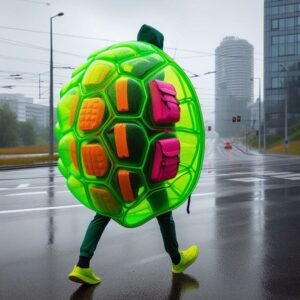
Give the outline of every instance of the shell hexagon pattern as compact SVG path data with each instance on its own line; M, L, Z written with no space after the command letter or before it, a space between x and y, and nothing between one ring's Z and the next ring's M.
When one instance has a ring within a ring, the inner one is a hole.
M118 44L96 52L89 56L87 62L74 71L71 79L61 90L61 98L57 108L57 122L55 131L58 142L59 161L58 166L60 171L67 180L67 186L74 196L87 207L101 214L111 217L125 227L136 227L156 216L175 208L184 202L193 191L198 181L203 161L205 142L203 120L197 95L189 79L181 68L167 55L156 47L144 42L128 42Z

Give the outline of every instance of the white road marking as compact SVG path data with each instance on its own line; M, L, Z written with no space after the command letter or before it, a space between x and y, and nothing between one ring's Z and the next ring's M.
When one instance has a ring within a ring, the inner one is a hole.
M219 175L220 177L223 176L240 175L245 175L256 174L259 172L255 171L251 171L253 172L236 172L216 174L217 178Z
M226 180L241 182L253 182L264 181L264 179L255 177L246 177L244 178L236 178L228 179Z
M47 191L41 191L37 192L33 192L17 193L8 194L5 196L18 196L33 195L46 194L49 192ZM65 191L56 191L53 193L68 193L69 191L67 190Z
M137 265L149 263L160 259L166 257L166 254L164 253L156 255L149 257L148 257L144 259L142 259L131 264L129 265Z
M290 174L282 175L271 176L275 178L286 179L293 177L299 177L300 175L299 173L294 173Z
M20 184L15 188L19 189L26 188L31 184Z
M40 211L52 210L65 209L72 208L83 207L83 205L79 204L77 205L67 205L63 206L47 207L34 208L24 209L10 210L0 211L0 214L4 214L19 213L29 212Z
M45 186L30 186L22 188L15 187L11 188L0 188L0 192L2 190L9 190L24 189L24 190L37 189L43 188L44 189L52 187L58 188L56 187L66 187L66 185L47 185Z
M215 192L209 192L207 193L197 193L191 195L193 196L206 196L215 195Z
M300 176L296 177L292 177L286 178L284 179L290 180L297 181L295 180L300 180Z
M283 175L291 174L291 172L279 172L269 171L265 171L267 172L263 172L262 175L272 176L276 176Z

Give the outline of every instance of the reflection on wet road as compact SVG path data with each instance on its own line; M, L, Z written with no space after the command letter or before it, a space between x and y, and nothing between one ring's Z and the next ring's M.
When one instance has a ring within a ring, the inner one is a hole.
M174 212L178 239L182 249L194 243L199 244L200 250L198 261L184 275L172 276L170 262L164 251L158 226L155 220L135 229L126 229L113 222L109 224L100 242L92 263L95 272L103 278L103 282L97 287L80 286L68 281L66 276L76 262L82 237L93 213L79 204L68 192L64 179L54 167L0 172L0 299L300 299L300 241L299 237L300 221L300 158L269 155L263 156L253 153L247 155L236 147L224 151L222 141L208 140L204 168L198 185L192 197L191 214L187 216L184 205Z

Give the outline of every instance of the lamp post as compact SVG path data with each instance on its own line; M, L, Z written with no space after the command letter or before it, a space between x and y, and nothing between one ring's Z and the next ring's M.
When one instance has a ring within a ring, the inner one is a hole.
M64 15L65 14L61 12L56 15L51 17L50 18L50 97L49 102L50 100L49 127L49 155L52 156L54 155L54 144L53 119L53 40L52 25L52 21L55 17L59 17Z
M261 78L259 77L254 77L249 80L254 81L254 79L260 80L259 81L259 138L258 143L259 153L261 153ZM264 133L265 135L265 132Z
M287 90L285 100L285 110L284 108L285 116L285 121L284 128L285 126L284 133L284 137L285 153L288 153L288 102L288 87L287 85ZM281 63L280 66L282 66L287 73L287 74L289 77L289 71L285 65ZM290 79L288 78L287 82Z

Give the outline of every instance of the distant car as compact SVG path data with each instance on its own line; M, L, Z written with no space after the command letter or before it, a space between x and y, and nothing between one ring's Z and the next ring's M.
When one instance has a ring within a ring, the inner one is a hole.
M224 149L232 149L232 143L228 141L225 141L224 144Z

